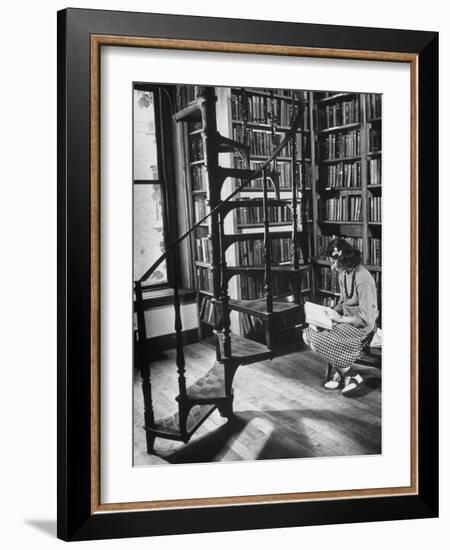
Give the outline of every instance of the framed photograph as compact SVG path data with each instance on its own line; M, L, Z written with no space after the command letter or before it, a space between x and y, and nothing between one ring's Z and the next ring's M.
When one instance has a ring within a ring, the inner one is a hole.
M434 517L438 516L438 293L437 289L438 119L438 34L431 32L91 10L69 9L58 12L58 303L58 535L64 541Z

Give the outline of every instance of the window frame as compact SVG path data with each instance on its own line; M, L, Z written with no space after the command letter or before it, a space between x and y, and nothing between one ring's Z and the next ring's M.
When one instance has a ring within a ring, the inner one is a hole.
M174 173L170 160L173 156L172 136L170 110L168 102L168 96L173 101L173 92L170 86L161 86L140 82L132 82L132 91L133 127L132 138L133 160L133 172L132 176L133 194L136 185L160 185L162 202L163 229L164 245L166 252L174 239L178 225L176 205L176 190ZM155 118L155 130L158 173L158 179L139 180L134 178L134 94L135 90L153 93L153 102ZM166 266L167 280L161 283L148 284L144 281L141 289L147 291L173 288L173 267L170 254L165 259ZM133 248L133 267L134 265L134 246ZM134 225L132 233L134 242ZM134 220L134 204L133 206L133 222Z

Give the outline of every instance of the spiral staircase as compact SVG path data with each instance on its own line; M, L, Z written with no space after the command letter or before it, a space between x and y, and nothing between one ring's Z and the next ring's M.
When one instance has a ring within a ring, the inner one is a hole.
M214 87L201 87L195 100L174 114L175 123L193 121L201 123L207 173L211 190L209 213L178 237L134 285L138 338L135 349L141 374L144 403L144 424L148 454L153 452L156 437L187 442L199 427L216 408L223 417L231 418L233 414L233 379L239 366L246 365L285 353L283 347L277 347L276 330L287 317L290 330L301 326L304 318L300 292L302 279L309 267L306 235L298 227L305 227L305 213L301 202L299 215L297 166L296 131L303 123L304 108L299 97L292 96L292 124L277 147L274 138L272 154L256 170L250 169L250 157L246 125L244 124L244 141L240 142L223 136L217 131L216 116L216 97ZM179 274L179 244L210 216L213 325L214 332L215 362L206 374L189 386L186 381L186 363L183 347L183 330L180 311ZM177 413L159 419L155 418L152 401L151 362L146 345L146 325L142 284L168 256L173 269L176 363L178 378ZM264 224L263 231L256 233L225 233L225 216L235 209L254 206L262 208ZM264 265L231 266L227 264L227 249L236 242L263 239ZM255 300L233 299L229 297L229 282L236 275L264 278L264 297ZM259 319L264 327L265 345L231 332L230 314L233 310ZM280 199L277 165L277 158L289 143L292 151L292 196L288 199ZM292 232L270 232L269 209L274 206L289 206L292 211ZM271 256L271 239L289 236L291 243L291 261L284 265L274 265ZM288 301L273 294L273 283L276 278L289 278L293 289L293 299ZM239 199L239 192L253 180L263 177L262 197L255 199ZM222 167L219 162L219 154L237 151L245 168ZM227 178L234 178L241 182L227 198L221 199L222 186ZM269 198L268 191L275 191L275 198Z

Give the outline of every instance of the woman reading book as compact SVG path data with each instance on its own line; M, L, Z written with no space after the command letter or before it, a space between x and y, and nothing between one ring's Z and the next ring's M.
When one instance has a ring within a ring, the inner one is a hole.
M358 359L364 347L371 338L375 329L375 325L378 314L376 284L370 272L361 265L361 253L342 238L335 238L328 244L326 251L326 255L330 262L331 269L337 271L340 291L340 298L338 304L328 314L332 322L332 330L321 330L311 326L307 327L303 332L303 339L307 345L327 359L333 367L333 375L323 384L326 389L334 390L341 389L343 395L350 395L358 389L363 382L361 375L355 372L352 368L353 363Z

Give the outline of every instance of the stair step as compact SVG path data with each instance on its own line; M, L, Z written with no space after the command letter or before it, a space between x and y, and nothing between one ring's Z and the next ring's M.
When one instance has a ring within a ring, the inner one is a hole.
M269 350L265 345L235 334L231 334L231 339L232 355L233 359L241 365L245 365L272 358L273 356L273 352ZM216 348L217 336L211 336L201 341L209 347Z
M179 411L173 414L162 418L156 421L153 427L147 427L146 429L156 435L164 436L170 439L183 440L179 424ZM189 438L196 430L208 417L215 409L217 405L211 404L199 404L193 406L190 411L188 417L186 430Z
M217 133L218 151L221 153L229 152L233 152L237 149L247 151L249 150L249 146L243 143L233 139L223 136L219 132Z
M229 177L250 181L257 178L261 177L261 174L254 176L255 171L250 169L242 169L238 168L228 167L219 166L217 171L222 180L224 180Z
M202 119L202 110L203 98L198 98L179 111L173 115L175 122L185 121L200 122Z
M187 395L189 399L200 399L205 400L222 398L226 397L225 392L225 387L224 364L216 363L210 370L187 389Z
M286 313L293 313L297 311L303 312L303 305L275 299L273 301L273 312L271 313L267 312L267 305L265 297L260 299L250 300L244 300L230 299L229 302L230 309L255 316L261 318L266 318L272 315L280 315Z

